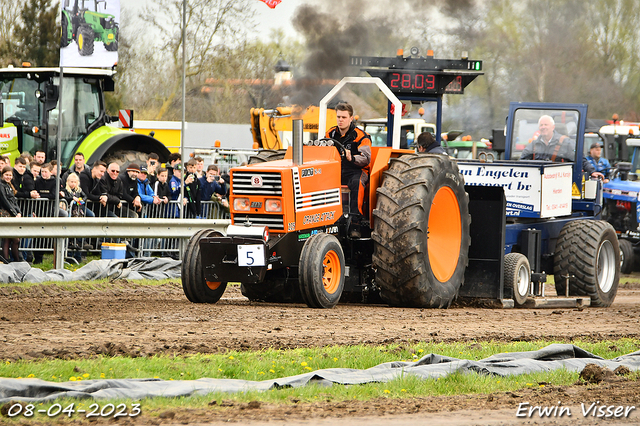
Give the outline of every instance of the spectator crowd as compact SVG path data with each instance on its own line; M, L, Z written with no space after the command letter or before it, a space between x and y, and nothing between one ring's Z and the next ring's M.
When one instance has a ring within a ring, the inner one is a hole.
M179 153L172 153L163 168L156 153L149 153L145 163L131 163L121 169L120 164L98 161L90 166L86 164L84 155L79 152L75 154L73 166L61 175L60 186L56 189L57 164L55 160L47 162L44 151L37 151L32 157L30 153L24 153L15 159L12 167L8 156L0 156L0 217L58 216L63 217L137 217L172 218L181 217L188 218L208 217L208 209L203 206L203 200L217 203L222 210L228 212L228 175L221 176L217 164L211 164L205 170L203 157L195 157L183 164ZM18 248L20 244L19 239L3 239L2 254L5 260L42 262L42 253L33 253L34 258L24 259ZM60 202L59 207L53 202L47 203L48 212L23 211L31 208L34 203L20 201L40 199L55 200L57 191ZM70 247L80 249L74 241L70 241ZM184 190L180 188L184 173Z

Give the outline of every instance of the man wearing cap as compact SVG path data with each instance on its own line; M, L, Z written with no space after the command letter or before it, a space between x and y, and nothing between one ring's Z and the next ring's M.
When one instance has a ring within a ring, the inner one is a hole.
M123 190L122 199L126 201L129 211L127 212L129 217L138 218L136 211L140 212L142 206L140 197L138 193L138 187L137 180L140 169L139 165L136 163L130 163L126 170L126 175L121 176L123 183Z
M160 204L161 202L160 198L156 196L150 184L148 177L148 168L144 165L140 167L140 171L137 177L137 182L138 194L140 197L142 204L148 205L155 204Z
M606 158L601 158L602 152L602 146L598 142L594 142L590 147L589 155L585 157L589 164L598 172L605 176L605 182L607 182L611 166L609 162Z

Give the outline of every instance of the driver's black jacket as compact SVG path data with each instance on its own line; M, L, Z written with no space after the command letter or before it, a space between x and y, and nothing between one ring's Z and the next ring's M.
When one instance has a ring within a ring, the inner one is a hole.
M362 130L356 127L354 123L351 123L350 127L343 137L339 129L336 125L328 131L326 136L336 140L344 145L345 149L350 150L352 157L352 161L346 161L346 159L342 161L342 168L343 172L348 171L353 171L362 169L368 166L371 160L371 140L368 134Z

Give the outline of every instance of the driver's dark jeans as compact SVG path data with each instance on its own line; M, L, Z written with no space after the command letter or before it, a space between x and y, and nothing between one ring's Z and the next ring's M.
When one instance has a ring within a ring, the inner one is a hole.
M368 179L367 173L360 169L343 169L341 177L341 185L347 185L350 191L350 214L361 214L359 208L359 194L361 190L363 191Z

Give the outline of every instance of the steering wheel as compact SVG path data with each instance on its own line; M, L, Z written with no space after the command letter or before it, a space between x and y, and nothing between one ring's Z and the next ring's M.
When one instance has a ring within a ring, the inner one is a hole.
M325 142L327 147L328 146L335 146L338 151L342 161L346 158L346 149L342 143L334 139L330 138L322 138L317 140L321 145L325 145L322 143Z

